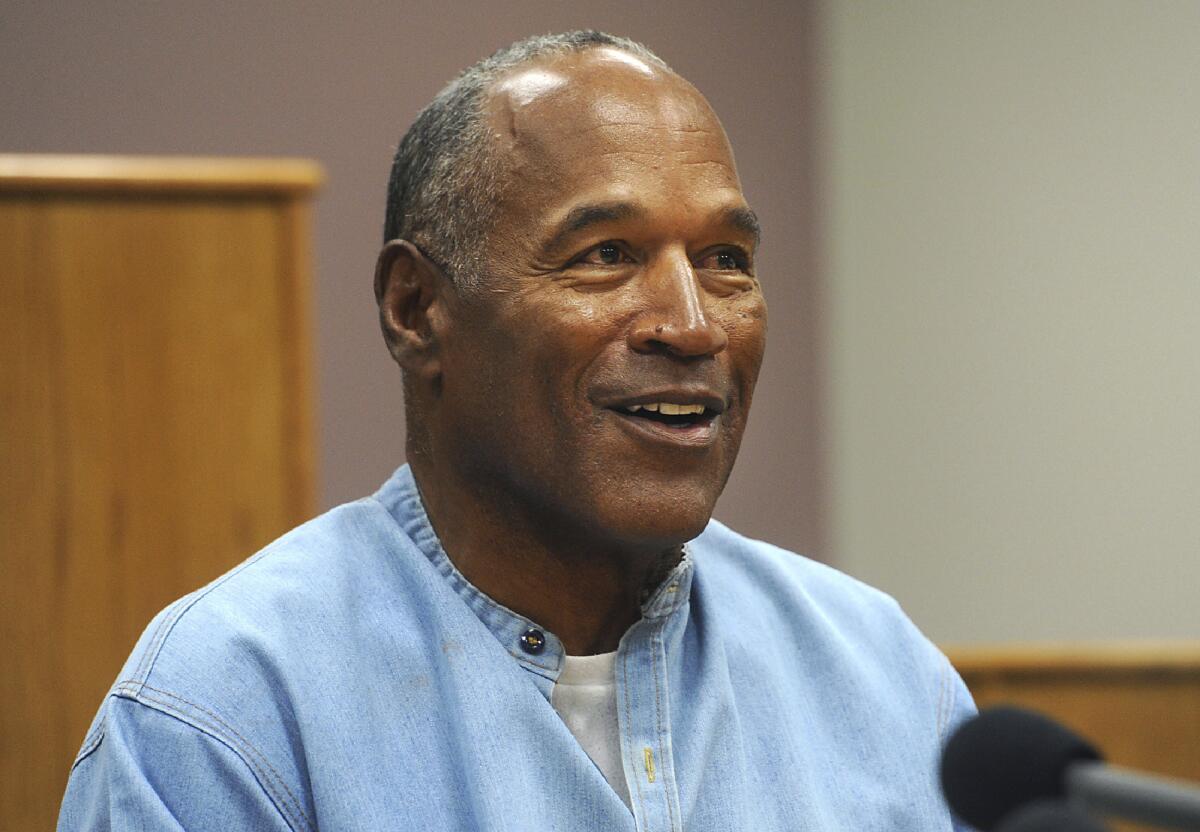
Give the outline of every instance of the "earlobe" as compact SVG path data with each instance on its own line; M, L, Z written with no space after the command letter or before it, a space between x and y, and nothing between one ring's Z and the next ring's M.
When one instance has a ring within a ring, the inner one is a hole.
M436 376L440 371L437 360L437 328L433 319L443 288L443 278L439 269L411 242L404 240L392 240L385 245L378 258L375 275L375 293L379 309L380 325L390 353L403 370L424 377Z

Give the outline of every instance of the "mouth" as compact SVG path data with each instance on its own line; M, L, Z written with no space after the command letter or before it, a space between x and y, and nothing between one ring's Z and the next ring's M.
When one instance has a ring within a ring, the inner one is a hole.
M715 397L688 398L688 401L669 401L657 400L651 397L612 405L608 409L618 415L621 423L636 431L643 438L684 446L705 446L714 441L717 434L717 426L725 407L724 402Z
M668 402L651 402L644 404L635 404L617 408L623 414L634 418L645 419L655 423L671 427L686 428L705 424L712 421L717 415L716 411L701 404L676 404Z

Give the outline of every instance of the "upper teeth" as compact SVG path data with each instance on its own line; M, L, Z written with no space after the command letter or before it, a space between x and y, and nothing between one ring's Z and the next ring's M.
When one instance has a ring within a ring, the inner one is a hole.
M704 413L705 407L700 404L677 404L665 402L658 403L650 403L638 405L631 405L626 408L631 412L636 412L643 409L648 411L661 413L665 415L676 415L699 414Z

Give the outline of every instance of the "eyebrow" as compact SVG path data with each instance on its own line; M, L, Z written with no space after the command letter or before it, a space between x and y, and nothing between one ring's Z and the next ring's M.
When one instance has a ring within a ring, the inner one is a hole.
M745 206L727 208L723 213L723 218L725 222L751 236L756 247L761 240L761 227L757 216L753 210Z
M549 252L557 250L569 237L594 225L627 219L643 215L644 211L630 202L609 202L577 206L569 211L566 217L557 227L542 250Z
M594 225L644 216L645 211L633 203L622 201L588 204L572 208L554 230L543 249L547 253L556 251L570 237ZM761 237L761 227L755 212L745 205L722 209L719 215L722 222L749 235L757 247Z

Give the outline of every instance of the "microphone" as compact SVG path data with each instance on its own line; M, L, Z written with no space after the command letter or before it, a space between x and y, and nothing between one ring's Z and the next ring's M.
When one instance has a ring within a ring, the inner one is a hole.
M1072 802L1094 812L1180 830L1200 830L1200 789L1182 782L1146 775L1105 765L1095 747L1063 726L1038 713L1014 707L996 707L983 712L959 728L948 742L942 756L941 778L944 793L953 812L978 829L991 832L1013 811L1037 800L1071 798Z
M1064 801L1052 800L1039 800L1018 809L1006 816L1001 824L996 828L997 832L1109 832L1108 827L1095 819L1082 810Z

